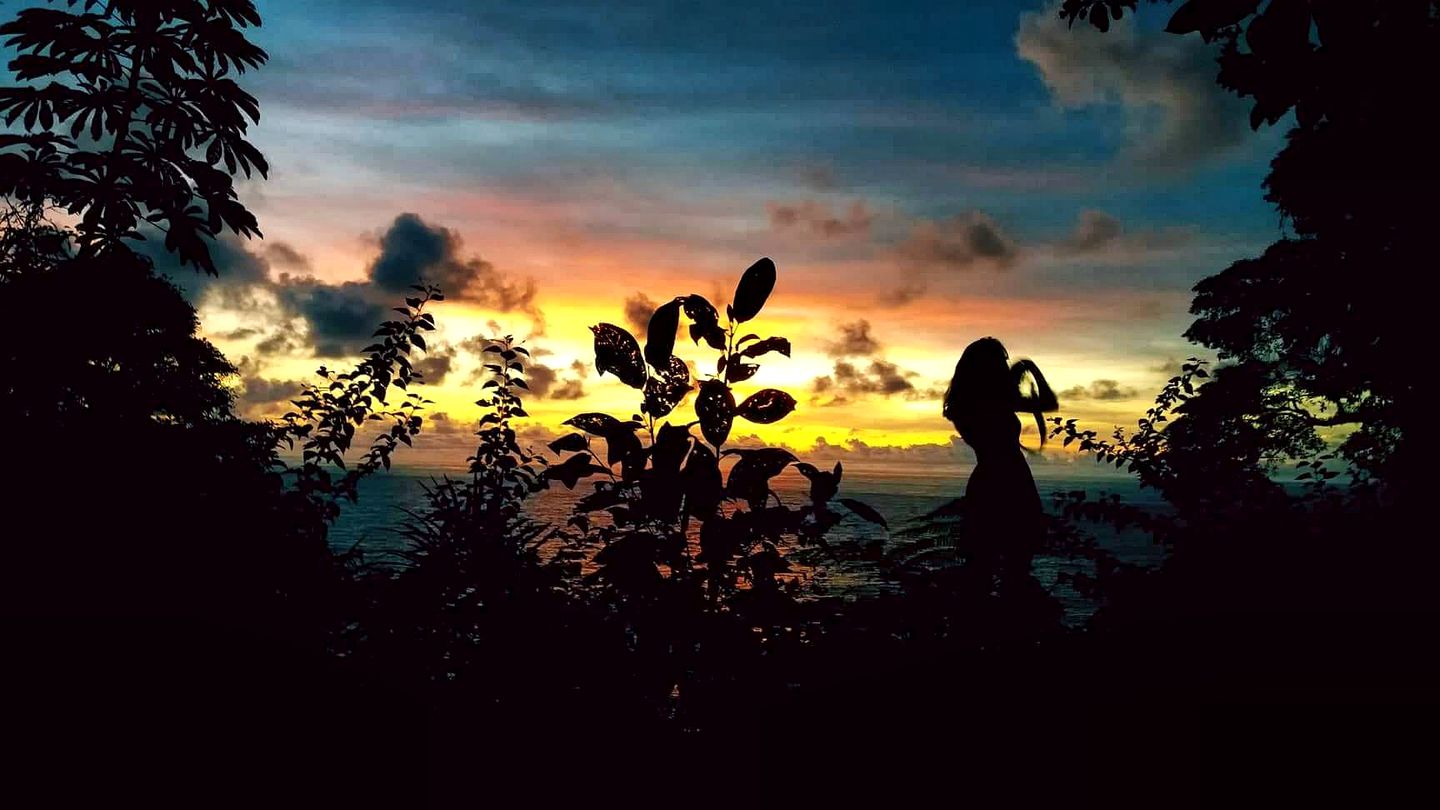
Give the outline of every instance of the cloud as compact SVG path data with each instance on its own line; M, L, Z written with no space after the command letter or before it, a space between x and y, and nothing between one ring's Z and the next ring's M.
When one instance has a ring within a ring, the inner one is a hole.
M1175 357L1167 357L1159 362L1147 367L1147 371L1164 378L1168 378L1181 375L1183 370L1183 361Z
M526 378L532 394L537 398L556 400L577 400L585 395L583 380L587 375L587 370L583 363L577 360L569 366L572 376L563 379L559 370L537 362L528 363L526 370Z
M1092 252L1112 244L1119 240L1123 232L1120 222L1113 216L1097 210L1084 210L1080 214L1073 233L1066 244L1073 250L1080 252Z
M237 410L243 415L254 416L261 416L276 410L274 406L289 402L298 396L304 384L302 380L268 378L257 376L243 376L241 382L241 390L236 399ZM245 367L247 358L242 358L240 366Z
M880 295L881 303L890 306L901 306L925 295L933 279L948 274L968 272L978 269L1003 270L1014 264L1020 253L1020 246L1005 233L990 216L980 211L968 211L943 220L919 220L913 226L908 236L893 248L893 255L900 265L901 283Z
M1179 37L1156 31L1138 32L1132 14L1115 23L1111 31L1103 34L1086 25L1067 26L1058 16L1058 3L1051 3L1039 11L1022 15L1015 39L1017 55L1036 66L1057 105L1073 108L1118 103L1125 111L1130 142L1130 158L1143 167L1175 171L1220 156L1246 141L1249 131L1244 102L1216 85L1217 68L1214 50L1195 37Z
M840 334L839 339L825 343L825 351L829 356L837 358L875 355L881 350L881 344L871 333L871 325L867 320L861 319L854 322L840 324L837 328Z
M313 269L309 257L287 243L278 241L266 244L263 254L272 265L283 267L299 272L308 273Z
M897 246L897 253L904 259L917 265L939 267L947 270L964 271L979 266L1002 268L1009 266L1018 255L1018 247L987 214L979 211L969 211L944 220L922 220L914 226L908 238Z
M785 204L772 202L767 204L771 227L776 230L800 229L819 237L829 239L868 234L874 217L862 200L856 200L840 215L834 214L829 206L813 200L806 200L796 203Z
M447 345L434 346L419 360L414 363L414 369L422 374L424 383L431 385L438 385L443 383L453 369L455 360L458 352L456 347Z
M815 378L811 384L812 401L818 404L831 405L841 404L853 398L875 395L887 397L914 391L915 387L911 380L917 373L900 369L896 364L880 359L875 359L864 369L848 361L836 361L831 374Z
M199 305L212 293L220 297L221 304L230 309L248 309L251 305L249 297L252 288L268 284L270 280L270 264L265 258L250 251L247 239L228 233L207 243L218 274L213 276L189 266L181 266L176 256L164 249L164 235L147 230L146 238L128 243L135 251L151 260L158 274L168 277L192 304Z
M376 328L389 317L390 301L377 295L372 285L365 282L348 282L332 285L308 277L299 279L284 278L276 288L277 295L286 310L304 319L309 325L308 342L318 357L338 357L353 354L371 338Z
M227 234L209 244L219 275L212 278L180 266L158 238L135 242L136 250L151 258L159 272L171 278L193 304L212 300L224 309L261 315L274 326L255 346L261 355L291 354L309 346L318 357L348 356L370 341L376 328L388 318L398 299L412 293L410 285L422 279L443 286L448 299L457 299L505 312L522 312L531 318L533 334L544 333L544 316L537 303L534 279L512 280L478 257L462 258L460 238L447 228L431 225L412 213L397 216L378 239L379 253L367 267L365 280L330 283L307 273L271 272L272 265L296 269L309 269L309 259L295 247L281 241L253 249L245 240ZM216 336L237 341L261 336L262 330L253 326L244 326ZM441 380L449 370L443 357L433 356L425 361ZM299 329L296 320L306 323L309 329Z
M644 340L650 318L659 304L651 299L643 292L638 292L624 300L624 315L626 323L634 334L642 341Z
M824 164L812 164L799 167L797 174L799 181L808 188L817 191L831 191L837 188L839 184L836 173L832 167Z
M521 358L529 395L537 399L566 400L580 399L585 395L583 381L587 376L587 367L577 359L568 368L570 375L565 377L561 370L541 362L535 358L550 356L554 353L540 346L529 346L530 356L528 360ZM497 362L497 355L484 353L485 347L493 343L488 337L476 335L461 341L456 347L471 355L479 365L471 370L465 381L467 386L490 378L491 372L484 368L484 364Z
M440 286L447 297L465 301L504 312L521 312L530 316L535 325L535 334L543 333L543 315L535 303L536 285L533 279L512 279L496 270L492 264L476 256L461 257L462 242L457 233L442 226L426 224L416 213L401 213L379 238L380 253L368 268L368 278L378 290L398 294L408 294L411 286L423 282Z
M1185 228L1172 228L1130 233L1116 217L1099 210L1087 209L1081 211L1070 235L1055 247L1056 254L1063 257L1076 257L1101 254L1113 260L1140 259L1152 257L1154 253L1173 250L1190 242L1193 234Z
M423 416L424 420L423 431L438 436L451 437L465 435L473 435L473 430L469 424L456 419L447 412L435 411Z
M1139 396L1137 389L1129 387L1121 387L1117 380L1110 379L1097 379L1088 386L1077 385L1059 392L1059 397L1063 400L1085 400L1112 401L1130 399Z

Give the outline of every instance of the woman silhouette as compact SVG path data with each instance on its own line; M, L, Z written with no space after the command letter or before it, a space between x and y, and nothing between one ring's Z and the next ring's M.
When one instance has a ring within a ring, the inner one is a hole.
M1037 366L1026 358L1011 364L1005 347L992 336L970 343L959 360L943 403L943 413L974 452L977 460L965 491L965 542L968 566L983 574L998 574L1002 580L1025 578L1045 533L1040 497L1019 442L1021 424L1016 412L1034 413L1043 446L1046 433L1041 413L1058 409L1057 399Z

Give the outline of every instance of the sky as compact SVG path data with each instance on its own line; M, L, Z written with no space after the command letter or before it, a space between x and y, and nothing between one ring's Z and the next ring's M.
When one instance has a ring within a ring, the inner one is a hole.
M653 305L695 292L723 305L746 266L766 255L780 268L776 291L748 331L790 338L793 356L770 355L738 393L778 386L800 403L784 422L735 429L798 448L951 446L954 430L940 415L939 397L964 346L990 334L1044 369L1067 415L1101 428L1134 421L1183 358L1200 351L1183 340L1191 285L1276 239L1280 225L1259 186L1278 134L1248 130L1245 104L1214 85L1214 56L1199 40L1162 34L1163 8L1123 20L1107 34L1065 27L1045 2L675 2L306 0L260 0L264 25L251 35L272 61L243 81L263 110L252 137L273 166L269 179L242 182L242 198L258 215L265 240L220 244L221 277L176 276L200 309L204 332L241 368L240 401L248 416L275 415L320 363L342 368L417 275L447 288L426 361L439 436L465 437L477 415L477 337L512 333L536 354L528 410L542 429L583 411L635 412L637 393L593 369L590 325L609 321L640 334ZM676 352L708 372L715 354L684 339Z

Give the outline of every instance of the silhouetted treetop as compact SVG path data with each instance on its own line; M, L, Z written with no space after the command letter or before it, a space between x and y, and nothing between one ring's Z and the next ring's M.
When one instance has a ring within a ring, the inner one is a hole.
M1284 411L1266 414L1266 423L1282 427L1265 453L1309 443L1318 425L1358 424L1342 451L1363 472L1393 481L1409 479L1422 463L1416 440L1427 424L1413 352L1427 341L1425 297L1403 294L1413 273L1433 263L1432 206L1417 203L1415 191L1440 184L1440 163L1415 82L1440 74L1440 2L1428 0L1190 0L1175 10L1166 30L1178 34L1197 33L1218 46L1217 82L1238 95L1254 98L1250 125L1274 124L1293 113L1293 123L1264 183L1267 195L1293 233L1255 258L1242 260L1198 284L1191 310L1198 318L1185 335L1247 369L1224 387L1239 414L1242 407L1283 403ZM1086 20L1101 30L1135 1L1065 0L1059 13L1069 21ZM1198 396L1219 398L1221 389L1205 386ZM1260 386L1251 396L1237 396L1242 385ZM1218 418L1218 409L1197 409Z
M207 242L227 227L238 235L259 236L257 220L238 199L231 175L237 171L267 175L268 163L245 137L250 123L259 122L259 103L236 82L236 76L265 63L268 54L245 38L244 29L261 23L251 0L69 1L65 8L26 8L0 27L6 46L19 53L8 66L21 84L0 88L0 118L23 132L0 134L0 194L31 204L58 206L81 218L76 228L82 256L109 252L127 239L142 238L142 228L163 231L165 246L184 262L215 273Z

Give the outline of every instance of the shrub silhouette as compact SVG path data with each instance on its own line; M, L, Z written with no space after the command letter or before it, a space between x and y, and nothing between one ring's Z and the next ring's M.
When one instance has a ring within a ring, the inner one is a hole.
M849 514L883 525L885 519L867 505L850 499L838 499L844 510L833 510L843 470L840 464L827 471L803 462L786 449L771 447L724 448L737 418L761 425L778 422L795 410L796 399L780 389L763 388L737 401L733 385L753 378L761 367L753 361L773 352L790 356L788 339L741 332L741 326L758 316L776 283L776 268L769 259L760 259L743 273L722 326L717 309L700 295L678 296L656 308L650 319L644 349L627 330L606 322L593 326L596 369L641 392L640 412L628 420L597 412L578 415L564 423L580 430L551 442L551 451L571 454L549 468L549 478L573 488L580 479L604 476L578 504L570 524L598 548L593 578L628 594L651 594L662 588L689 588L703 584L711 601L731 595L741 580L752 589L751 600L776 595L790 566L782 551L788 541L823 545L826 533ZM692 383L688 364L673 352L681 312L689 321L690 338L717 351L714 373ZM790 508L773 492L769 482L791 464L811 482L810 503ZM679 424L666 421L694 389L694 421ZM699 524L696 544L691 544L691 521ZM735 458L728 471L722 471L721 459ZM603 459L591 442L604 440Z

